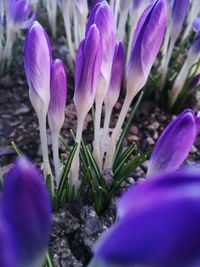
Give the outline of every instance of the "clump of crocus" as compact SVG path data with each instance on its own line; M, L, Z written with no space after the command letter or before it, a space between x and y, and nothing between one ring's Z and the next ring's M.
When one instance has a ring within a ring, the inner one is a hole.
M126 96L118 119L117 124L111 136L111 141L109 146L105 164L107 168L112 168L112 162L115 151L115 147L120 134L123 123L126 116L131 103L136 94L142 89L146 82L151 69L157 55L159 51L163 38L166 26L166 2L163 0L157 0L152 3L144 12L141 17L138 23L133 42L130 60L127 69L126 77L127 85Z
M177 169L187 157L192 146L195 140L200 128L200 114L195 115L194 111L188 109L183 112L173 121L167 126L161 135L157 142L151 155L151 156L147 173L147 177L154 175L158 173L162 173L168 171L172 171Z
M34 20L35 18L35 13L32 14L32 7L28 0L17 0L19 1L13 0L8 0L6 4L6 6L2 7L6 10L4 10L6 18L6 32L5 41L2 54L0 59L7 59L10 63L10 61L12 57L12 49L14 41L15 41L16 35L19 31L19 30L28 28ZM3 20L5 18L2 18L2 23L4 23Z
M52 139L53 155L54 160L55 174L57 183L58 185L59 179L60 168L59 153L58 154L59 147L59 137L60 131L63 125L65 117L65 108L66 104L67 88L67 79L64 65L62 61L58 59L57 59L52 63L51 67L51 71L50 94L50 102L48 112L48 120L52 135Z
M77 121L76 141L78 145L72 164L71 169L71 184L77 184L79 173L79 153L84 121L86 117L94 102L97 84L99 78L102 59L101 48L101 43L99 31L96 25L94 23L90 28L87 34L85 39L81 43L77 55L76 59L75 74L75 86L74 101L76 108L77 112L77 116L78 122Z
M122 80L124 75L125 65L125 53L123 44L121 42L117 42L119 43L116 43L114 56L112 66L111 78L109 88L107 92L106 96L104 100L105 108L105 115L103 132L101 157L103 158L104 154L106 151L107 144L108 138L109 125L112 112L114 106L119 98Z
M166 267L185 266L195 266L199 262L200 244L200 240L197 234L200 230L200 179L199 170L185 169L156 176L141 184L132 186L118 201L118 209L119 219L100 239L95 245L93 250L95 258L89 266L148 266Z
M34 267L41 266L44 258L44 254L47 247L51 229L51 203L48 191L43 178L32 164L24 158L19 158L4 179L3 193L1 199L1 210L0 210L3 220L0 224L6 223L5 234L8 228L8 236L4 239L2 235L0 239L1 243L1 255L3 255L3 250L9 237L12 241L12 247L6 249L11 249L5 252L4 256L9 255L8 263L13 261L13 265L5 265L1 264L2 267L20 266L25 267L29 266ZM0 262L2 264L2 259L1 257Z
M44 168L44 176L51 172L48 154L47 138L46 127L46 118L48 110L50 99L50 82L51 56L51 49L48 37L45 31L41 25L36 21L35 21L30 28L27 35L25 43L24 55L25 67L26 75L29 87L29 96L38 118L39 123L42 152Z
M102 48L102 61L99 79L98 81L96 93L95 98L95 108L94 129L94 140L93 145L94 155L97 162L99 166L101 165L100 146L100 129L102 108L103 102L107 92L109 86L111 74L112 62L115 48L116 28L114 17L111 9L107 2L103 1L95 5L95 6L91 12L90 16L88 20L86 31L86 37L91 25L94 23L99 30Z

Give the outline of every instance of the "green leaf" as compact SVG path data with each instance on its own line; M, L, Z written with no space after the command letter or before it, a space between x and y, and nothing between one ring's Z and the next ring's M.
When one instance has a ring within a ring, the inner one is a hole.
M64 203L63 202L66 198L67 191L66 188L68 182L69 184L68 177L71 166L76 150L78 146L78 143L75 143L75 144L70 152L68 159L64 167L64 168L60 181L58 188L58 195L60 203Z
M46 252L46 263L47 267L55 267L55 265L54 265L52 257L49 252Z
M117 144L115 153L113 161L114 166L115 164L115 162L118 158L120 154L123 143L124 140L129 129L132 122L134 116L141 102L144 92L145 91L141 91L141 92L137 101L133 108L129 118L125 125L125 127L123 129Z
M15 142L13 141L12 140L11 145L15 151L18 156L23 157L23 153L22 152Z

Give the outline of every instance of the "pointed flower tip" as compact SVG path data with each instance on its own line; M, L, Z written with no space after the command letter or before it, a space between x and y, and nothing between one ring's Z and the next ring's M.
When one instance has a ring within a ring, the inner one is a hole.
M13 238L15 239L17 251L17 266L35 266L34 264L42 257L48 243L51 227L51 204L50 197L43 178L32 164L24 158L19 158L4 179L4 185L1 205L3 218L5 218L12 232Z
M51 66L51 72L50 93L50 101L48 113L48 119L50 127L53 132L55 130L59 132L64 122L65 115L65 111L67 92L67 79L65 69L65 67L63 63L60 59L55 59L57 60L54 60Z
M192 110L188 109L183 112L173 121L166 127L157 142L150 158L149 165L147 173L147 176L151 176L156 174L156 173L168 171L172 171L180 167L188 155L191 148L194 142L199 131L199 115L196 115Z

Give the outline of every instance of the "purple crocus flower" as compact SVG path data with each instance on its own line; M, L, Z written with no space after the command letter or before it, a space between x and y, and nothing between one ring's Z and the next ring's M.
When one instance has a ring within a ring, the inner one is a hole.
M51 212L50 197L43 178L32 164L24 158L19 158L4 179L4 184L3 193L1 201L1 211L3 216L7 222L12 232L12 235L16 243L17 262L16 266L39 266L48 243L51 229Z
M198 33L200 30L200 18L198 17L196 17L193 22L192 26L194 31Z
M89 111L93 104L96 91L96 88L99 77L100 72L101 60L101 47L99 30L95 24L93 24L87 34L85 39L81 43L79 47L76 59L75 74L75 87L74 100L78 114L84 114L86 115ZM90 51L90 53L87 52Z
M166 0L158 0L146 8L139 21L136 29L133 41L130 59L127 70L127 89L130 95L135 95L145 84L152 66L159 51L162 42L166 27Z
M108 105L113 107L116 102L117 102L120 92L122 80L124 75L125 67L125 56L124 47L122 43L123 42L118 42L115 47L115 51L112 65L111 78L109 87L105 100L106 105Z
M51 49L49 40L47 35L44 29L39 22L35 21L30 28L27 35L25 43L24 56L25 64L25 68L27 79L29 86L29 91L30 99L35 110L39 113L45 106L45 111L49 110L48 109L50 98L50 79L51 57ZM40 99L40 102L37 100Z
M173 121L168 125L161 135L156 144L151 156L147 173L147 176L151 176L161 172L171 171L179 168L188 155L191 148L195 140L200 128L200 116L195 114L192 110L188 109L183 112Z
M28 28L35 18L35 14L32 15L32 17L30 17L32 11L32 7L28 0L8 0L7 6L8 14L8 19L9 23L16 24L17 24L19 28Z
M67 93L67 79L64 65L62 61L58 59L55 59L51 66L51 73L50 92L50 96L51 94L48 115L48 119L50 126L52 130L60 131L61 128L64 122L65 114L66 99Z
M131 190L126 192L120 201L120 209L125 208L126 213L104 234L96 244L94 248L95 258L104 264L116 264L116 266L137 266L176 267L191 266L199 260L200 246L200 240L197 234L200 230L200 176L199 171L189 170L180 170L176 172L161 175L144 183L132 187ZM127 205L130 207L126 210Z
M182 0L180 3L180 0L174 0L173 2L171 16L171 24L172 30L171 35L172 33L172 39L177 39L181 31L182 27L183 24L188 10L190 5L190 1L188 0Z
M99 31L102 44L102 58L101 73L107 83L107 87L109 85L113 56L114 55L115 43L116 28L115 21L112 11L111 6L110 8L109 4L105 1L96 4L91 13L88 20L86 31L86 36L92 24L96 24L97 27Z

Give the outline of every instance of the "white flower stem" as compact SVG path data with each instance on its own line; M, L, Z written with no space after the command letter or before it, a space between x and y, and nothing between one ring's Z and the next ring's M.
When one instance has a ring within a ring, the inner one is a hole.
M103 158L106 151L107 153L107 144L109 131L109 127L112 111L112 107L105 105L105 115L103 131L103 135L101 143L101 161L103 166Z
M172 89L172 93L171 106L173 106L176 101L176 100L180 93L183 88L184 84L188 74L189 69L191 65L190 63L189 65L189 60L187 59L184 64L179 73L175 81Z
M127 52L126 65L127 66L129 62L131 53L132 46L134 35L136 29L138 18L138 13L137 15L135 14L130 27L130 35L129 39Z
M96 98L95 101L95 115L94 132L94 140L93 144L94 156L97 163L100 169L102 168L101 159L100 141L100 132L101 126L100 128L101 120L101 115L102 111L103 99L101 98Z
M113 131L107 153L105 163L105 168L112 168L112 163L115 151L116 145L117 142L120 135L122 126L126 117L128 111L132 101L135 95L130 96L129 94L126 94L126 96L120 113L116 126Z
M76 141L78 144L77 149L74 156L71 167L70 174L70 179L71 185L75 185L78 186L79 173L80 167L79 152L80 154L80 147L82 135L83 130L84 122L86 116L79 113L78 116L77 128L76 135Z
M43 172L45 179L47 175L50 174L52 175L52 172L50 166L48 152L47 136L46 127L46 116L39 115L38 118L39 124L40 136L42 152L43 162ZM52 189L54 192L54 184L52 180Z
M125 30L126 24L128 13L128 9L124 9L126 10L122 10L119 14L119 18L118 29L117 33L118 37L118 40L122 40L123 42L125 35Z
M57 186L59 185L60 166L59 153L59 131L52 131L52 143L53 157L55 173L55 175Z
M117 24L118 19L118 15L119 9L120 0L115 0L115 5L114 12L114 16L116 24Z

